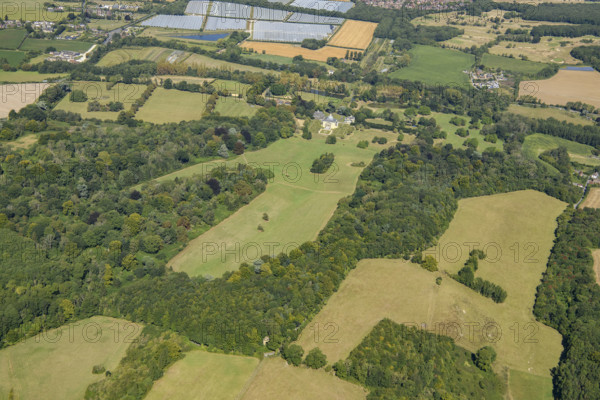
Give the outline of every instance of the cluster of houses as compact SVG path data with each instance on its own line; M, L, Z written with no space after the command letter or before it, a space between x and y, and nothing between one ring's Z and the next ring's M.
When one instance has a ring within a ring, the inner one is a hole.
M438 10L440 11L447 10L450 2L452 6L461 6L465 4L465 1L456 2L449 0L365 0L365 3L372 6L389 9L402 9L404 8L426 10Z
M339 128L339 124L351 124L355 122L355 116L347 116L342 120L336 119L331 113L327 116L321 111L315 111L313 114L313 118L317 120L321 121L323 129L329 131Z
M40 30L45 33L52 33L54 30L55 24L54 22L46 21L35 21L31 23L32 28L36 30Z
M140 8L136 5L122 4L104 4L93 8L89 7L87 11L99 17L112 17L117 12L128 12L132 13L137 11Z
M82 53L77 52L73 51L53 51L55 52L50 52L50 56L45 60L50 61L66 61L71 63L75 63L82 62L84 58Z
M594 172L587 177L587 185L600 185L600 173L598 172ZM586 174L582 171L576 169L572 172L576 175L582 178L586 178ZM573 186L574 185L578 187L583 188L587 186L577 182L573 182Z
M471 84L476 88L485 89L498 89L500 86L500 81L506 80L506 78L502 72L496 73L485 72L481 69L477 69L473 71L463 71L469 74Z

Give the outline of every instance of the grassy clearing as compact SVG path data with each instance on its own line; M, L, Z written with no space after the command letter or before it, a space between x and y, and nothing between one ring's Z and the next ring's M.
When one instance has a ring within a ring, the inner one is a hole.
M9 49L13 50L17 49L27 34L27 31L24 29L5 29L0 31L0 48L5 49Z
M600 158L592 156L592 147L560 138L543 134L534 134L526 137L522 147L524 155L532 159L537 159L540 154L545 151L557 148L561 146L566 147L572 161L591 166L600 165Z
M149 400L156 400L169 399L173 400L184 399L235 399L251 376L260 361L256 358L222 354L210 353L201 350L197 350L186 353L185 358L176 362L166 372L164 376L153 385L152 389L144 399Z
M509 374L509 382L510 398L517 400L553 400L552 389L552 380L548 377L542 377L515 370L510 370Z
M556 365L562 350L560 333L536 321L532 313L536 288L543 273L553 240L556 218L565 207L564 203L536 191L520 191L511 193L460 200L455 217L435 248L424 253L438 257L440 272L431 273L417 265L401 260L362 260L346 279L320 312L304 329L298 341L306 351L318 346L327 356L330 363L347 356L380 319L387 317L397 322L423 327L434 333L445 334L455 338L457 344L473 351L490 344L497 349L499 365L541 376L550 376L550 369ZM484 248L488 243L488 258L494 260L498 255L494 250L499 247L502 251L499 262L481 261L477 275L502 286L509 293L505 303L497 304L446 276L443 271L454 273L465 264L469 249L466 243L479 243L478 248ZM501 330L501 337L494 328L484 333L484 326L490 323ZM517 262L511 248L517 242L520 250ZM534 255L525 247L529 242L538 245ZM437 277L444 278L440 286L435 283ZM536 262L523 262L527 256Z
M483 55L482 62L486 67L497 69L497 68L515 73L530 74L532 75L537 73L544 69L547 65L543 63L529 61L525 61L520 59L505 57L487 53Z
M5 58L11 66L17 66L22 62L25 57L25 53L20 51L2 50L0 50L0 58Z
M556 108L544 107L546 108L523 106L516 104L511 104L508 109L508 112L532 118L545 119L552 117L560 121L564 121L576 124L585 125L594 125L594 122L588 119L581 117L578 113Z
M195 120L201 119L204 112L209 95L205 94L180 91L171 89L157 88L151 96L137 113L136 118L146 121L159 124L162 123Z
M353 162L369 162L374 153L388 146L371 144L368 149L363 150L356 147L358 140L369 140L375 135L370 132L356 132L346 139L339 139L336 145L326 145L324 135L313 134L313 139L309 141L296 137L275 142L268 147L227 161L228 165L234 166L238 163L249 163L273 170L275 177L268 185L265 192L219 224L191 241L188 246L170 261L169 265L178 271L184 271L191 275L202 275L221 276L224 272L237 269L242 261L252 262L261 255L288 251L308 240L313 240L333 213L339 199L351 193L362 168L349 166ZM326 151L336 154L334 164L326 174L316 175L309 171L313 161ZM207 169L222 163L216 162L197 165L160 178L173 179L177 176L185 176L206 173ZM262 220L263 213L268 213L269 221ZM263 233L257 229L259 223L264 229Z
M125 320L97 316L47 332L0 351L0 398L6 399L12 387L16 399L82 399L88 385L103 378L104 374L92 375L92 366L103 365L108 370L115 369L131 343L141 333L141 327Z
M107 54L98 62L98 66L113 66L132 60L145 60L157 62L165 60L174 50L157 47L127 47L112 51Z
M242 117L250 117L254 115L260 108L260 106L248 104L247 102L241 99L233 97L220 97L217 102L215 109L215 113L216 112L223 116Z
M470 69L474 62L474 56L459 51L428 46L416 46L409 51L411 58L411 62L409 66L390 73L390 76L394 78L426 82L429 84L439 84L461 86L465 87L469 85L468 75L461 71Z
M0 83L12 83L35 82L41 82L45 80L54 79L58 78L66 74L57 73L41 74L37 72L27 71L17 71L13 72L5 71L0 71Z
M241 396L241 400L279 400L283 398L290 400L324 399L333 400L357 400L366 398L366 392L364 388L338 378L321 370L313 370L301 367L293 367L280 358L272 357L263 360L259 366L255 375L247 389Z
M589 189L589 192L584 200L579 207L582 208L588 207L589 208L600 208L600 188L597 187L593 187Z
M600 108L600 91L597 90L600 85L600 73L596 71L586 71L566 70L562 69L555 75L548 79L543 80L523 81L520 83L519 94L521 96L530 95L534 96L549 105L566 105L567 102L573 102L580 101Z
M27 38L23 43L20 48L21 50L34 51L45 51L49 47L53 47L60 51L67 51L86 52L94 43L79 41L54 39L56 40L38 39L33 39Z
M454 125L449 122L451 118L456 115L433 112L431 116L435 118L441 129L447 133L447 138L436 140L439 143L449 143L455 148L467 148L463 144L467 139L474 138L478 140L478 146L477 150L481 152L486 149L491 147L499 150L503 150L503 143L500 139L496 143L492 143L484 141L484 137L480 133L481 129L468 129L468 125L462 127L469 131L469 135L463 138L455 133L460 128ZM470 118L465 117L466 121L468 122Z

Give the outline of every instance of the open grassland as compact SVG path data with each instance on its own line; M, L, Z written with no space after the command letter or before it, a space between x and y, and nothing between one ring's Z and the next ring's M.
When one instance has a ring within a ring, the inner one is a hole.
M25 57L25 53L20 51L2 50L0 50L0 59L2 58L6 59L11 66L17 66L22 62Z
M228 80L217 79L212 82L212 85L218 90L225 90L232 94L245 95L247 91L252 85L241 83L236 81Z
M36 51L45 51L49 47L53 47L60 51L74 51L83 53L90 49L93 43L80 41L70 40L64 40L56 39L52 40L42 39L35 39L27 38L23 43L20 48L21 50Z
M600 188L597 187L593 187L589 189L589 192L583 202L581 203L579 207L582 208L588 207L589 208L600 208Z
M516 104L509 105L508 112L532 118L542 119L553 118L562 121L583 125L594 125L594 121L581 117L579 113L557 108L547 107L535 107L523 106Z
M521 59L505 57L487 53L482 56L482 64L490 68L499 69L516 73L529 74L535 74L544 69L547 65L543 63L521 60Z
M557 148L561 146L566 147L570 157L571 161L593 166L600 165L600 158L592 155L593 148L590 146L578 143L564 139L544 134L533 134L527 136L523 144L523 154L532 159L537 159L540 154L545 151Z
M510 370L509 375L509 398L515 400L553 400L552 389L552 378L539 376L516 370Z
M406 67L390 73L390 76L394 78L426 82L429 84L441 84L467 87L469 84L468 75L462 72L465 70L469 70L474 62L474 56L456 50L418 45L409 51L411 58L410 64Z
M19 110L27 105L35 102L42 93L50 84L46 83L21 83L19 84L12 84L0 85L0 118L6 118L11 110L19 111Z
M187 92L171 89L157 88L146 102L136 114L136 118L146 121L161 124L159 123L176 122L194 120L199 120L203 115L209 95L207 94Z
M39 74L41 73L30 71L17 71L13 72L7 71L0 71L0 83L13 83L36 82L41 82L45 80L54 79L58 78L66 74L55 73Z
M57 105L54 109L79 113L84 118L97 118L103 120L116 120L120 112L88 111L88 103L95 100L102 104L107 104L111 102L122 102L125 110L128 110L133 102L140 97L147 86L141 85L117 83L111 89L107 89L107 83L103 82L74 82L72 86L73 90L81 90L86 93L88 100L85 102L73 102L67 94Z
M98 66L112 66L132 60L144 60L157 62L166 60L165 59L174 51L170 49L157 47L127 47L111 51L107 54L98 62Z
M388 146L371 144L368 149L357 149L358 140L369 140L375 135L365 132L356 132L346 139L339 139L336 145L326 145L324 135L313 134L313 139L309 141L297 137L278 141L261 150L245 154L228 161L227 165L234 166L241 162L272 169L275 176L261 195L216 226L194 239L167 264L178 271L183 271L191 275L203 275L220 276L226 271L237 270L241 262L252 262L263 254L288 252L308 240L313 240L324 226L336 207L339 199L353 192L359 174L362 168L349 166L353 162L369 162L374 153ZM316 175L310 172L311 162L326 152L332 152L335 156L334 165L324 174ZM159 179L173 179L177 176L187 176L203 173L222 162L195 165ZM263 213L268 213L269 221L262 220ZM263 233L257 229L259 223L264 229Z
M14 389L15 399L52 399L77 400L82 399L88 385L103 378L104 374L92 375L92 366L102 365L108 370L115 369L129 346L137 337L141 331L141 326L124 320L97 316L52 330L0 351L0 398L7 399L11 389Z
M214 112L218 112L221 116L242 117L250 117L254 115L260 108L260 106L248 104L247 102L242 99L234 97L220 97L217 102Z
M553 37L543 36L539 43L517 42L510 42L502 41L497 45L492 46L489 50L491 54L511 56L515 57L526 56L529 60L539 62L552 62L562 64L580 64L581 61L572 57L570 53L573 48L579 46L600 45L600 38L592 36L585 36L578 38L569 38ZM583 42L583 40L593 40L589 43ZM507 48L508 43L515 47ZM566 45L561 45L562 41Z
M212 353L200 350L187 352L184 358L173 364L165 373L163 377L156 382L145 399L150 400L159 400L168 399L172 400L197 399L229 399L234 400L252 375L259 362L258 358Z
M519 96L531 95L539 99L549 105L564 105L568 102L573 102L580 101L592 105L596 107L600 107L600 73L596 71L588 71L566 70L563 69L551 78L543 80L527 81L520 82L519 92Z
M317 399L340 400L364 400L367 394L364 388L338 378L321 370L314 370L302 367L293 367L277 356L263 360L259 366L255 375L247 389L241 396L241 400L278 400L282 399L291 400L310 400Z
M293 63L293 59L286 56L271 55L266 53L262 55L262 52L254 52L252 53L245 53L241 56L244 58L251 59L256 59L261 60L267 62L272 62L280 64L289 65Z
M331 46L335 46L344 48L348 48L366 50L372 40L377 24L370 22L347 20L335 34L328 43Z
M498 351L498 364L540 376L550 376L550 369L556 365L562 349L560 335L555 330L536 322L532 312L536 289L542 274L552 245L556 219L565 207L564 203L536 191L521 191L511 193L460 200L456 215L436 247L425 252L439 259L440 272L432 273L415 264L401 260L363 260L346 278L338 291L328 300L327 304L304 329L298 341L306 351L318 346L327 356L330 363L346 357L379 320L386 317L398 322L422 327L432 332L453 337L458 345L473 351L490 344ZM456 273L468 257L468 242L488 251L488 259L481 261L476 275L502 286L508 293L506 302L497 304L446 276L444 272ZM517 242L520 252L517 260L510 249ZM436 277L444 277L440 286L436 284ZM525 246L533 242L535 253ZM499 262L489 262L499 257ZM494 251L501 248L501 255Z
M252 50L258 53L266 52L265 54L290 58L300 55L309 60L322 61L326 61L328 57L344 58L347 50L341 48L326 46L316 50L312 50L296 45L282 43L251 41L244 41L239 45L245 49Z
M28 32L24 29L4 29L0 31L0 48L13 50L17 49L24 39Z

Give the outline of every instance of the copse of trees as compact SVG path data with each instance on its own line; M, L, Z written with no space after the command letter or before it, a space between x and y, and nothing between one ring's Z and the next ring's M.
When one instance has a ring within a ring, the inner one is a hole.
M326 172L330 168L333 163L335 158L333 153L324 153L314 160L312 165L309 171L316 174L321 174Z
M507 292L501 287L489 281L479 278L475 278L475 273L478 268L478 260L484 259L487 256L480 250L472 250L464 266L457 274L451 275L452 278L486 297L491 298L494 302L499 303L504 302L507 296Z

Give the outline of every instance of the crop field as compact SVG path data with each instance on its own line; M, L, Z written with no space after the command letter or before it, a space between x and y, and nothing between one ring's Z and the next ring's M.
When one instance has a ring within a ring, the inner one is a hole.
M172 89L170 90L158 87L153 93L143 106L139 110L136 114L136 118L146 121L159 124L170 122L176 122L194 120L199 120L203 115L209 95L200 93L186 92Z
M249 50L253 50L258 53L262 53L264 51L266 54L291 58L300 55L309 60L322 61L326 61L328 57L344 58L346 54L347 50L342 48L326 46L316 50L312 50L295 45L284 43L263 42L255 41L245 41L239 45L242 47Z
M532 159L537 159L542 152L563 146L567 148L571 161L572 161L587 165L594 166L600 165L600 158L592 155L593 147L553 136L542 134L533 134L526 137L522 147L524 155Z
M14 389L15 399L54 399L77 400L83 398L88 385L103 378L104 374L92 375L92 366L101 364L108 370L114 370L132 342L141 333L141 327L125 320L97 316L52 330L0 351L0 398L8 399L9 390Z
M259 362L258 358L232 355L211 353L200 350L187 352L184 358L178 361L168 368L163 377L156 381L145 400L159 400L168 399L172 400L197 399L235 399L244 386L251 377Z
M515 192L460 200L456 215L436 247L424 252L438 258L440 271L432 274L419 266L403 260L370 259L361 261L355 270L351 271L337 292L328 300L327 304L304 329L298 341L306 351L318 346L326 355L330 363L346 357L379 320L386 317L400 323L423 327L434 333L445 334L454 338L457 344L473 351L485 345L491 345L497 349L499 365L541 376L550 376L550 369L556 365L562 349L560 333L535 321L532 311L537 286L546 267L546 263L554 238L555 220L566 204L536 191ZM446 276L445 272L456 273L468 257L469 243L475 247L487 249L488 259L481 261L476 275L502 286L508 293L506 301L499 305ZM511 250L516 242L520 251L517 255ZM441 285L436 284L436 277L442 277Z
M600 92L597 87L600 87L600 73L596 71L581 71L560 69L557 74L550 78L545 80L525 81L520 83L519 96L530 95L534 96L549 105L564 105L568 102L573 101L580 101L600 108Z
M258 367L254 377L240 398L242 400L279 400L283 398L290 400L324 399L333 400L365 400L367 392L362 387L340 379L321 370L314 370L302 367L293 367L278 357L270 357L263 360Z
M532 118L545 119L552 117L560 121L564 121L576 124L587 125L593 125L594 122L586 118L581 117L578 113L562 109L549 107L541 108L543 107L535 107L523 106L516 104L510 104L508 110L508 112Z
M531 74L535 74L541 71L547 66L547 64L530 61L526 61L516 58L505 57L487 53L482 56L482 64L487 67L496 69L499 68L504 71L508 71L516 73Z
M14 84L0 85L0 118L6 118L11 110L19 111L22 108L29 104L34 103L37 99L50 84L46 83L22 83L20 84Z
M102 104L107 104L110 102L119 102L123 103L124 109L128 110L133 102L138 99L146 88L144 85L125 84L121 83L114 85L111 89L107 89L107 83L101 82L76 82L72 85L74 90L81 90L85 92L88 98L87 102L73 102L67 94L57 105L54 109L80 113L83 118L97 118L103 120L116 120L118 116L119 112L92 112L88 111L88 103L95 100Z
M60 51L74 51L83 53L90 49L93 43L80 41L70 40L64 40L56 39L52 40L40 39L33 39L27 38L23 43L20 48L22 50L30 50L45 51L49 47L53 47Z
M377 24L375 23L361 21L347 20L335 34L328 43L329 45L334 46L364 50L366 50L372 40Z
M17 49L25 37L28 32L24 29L4 29L0 31L0 48L4 49L8 49L12 50Z
M157 62L164 61L174 50L158 47L127 47L112 51L107 54L96 65L104 67L117 65L132 60L145 60Z
M0 50L0 58L4 58L8 61L11 66L18 66L20 63L25 57L25 53L20 51L2 50Z
M339 139L336 145L325 145L325 135L313 134L313 139L309 141L296 137L272 143L269 147L228 160L225 164L234 166L241 162L272 168L275 175L264 193L220 223L191 241L182 251L169 261L168 265L179 271L184 271L190 275L209 275L216 277L230 270L236 270L241 262L252 262L261 255L273 252L289 251L306 241L315 239L337 206L339 199L353 192L361 168L349 166L353 162L369 162L374 153L390 146L372 144L365 150L355 147L358 140L369 140L375 135L365 132L357 132L346 139ZM327 151L335 154L334 164L326 174L316 175L309 171L313 160ZM222 164L218 162L199 164L160 178L160 180L205 173L207 169ZM262 220L263 213L268 213L269 221ZM265 230L261 233L257 228L260 223Z
M388 74L394 78L426 82L429 84L439 84L460 86L467 87L469 84L468 76L461 71L470 69L475 60L473 55L466 54L455 50L438 48L429 46L420 46L415 46L409 52L411 59L411 65Z
M588 207L591 208L600 208L600 188L594 187L593 187L589 189L589 192L584 200L579 207L582 208Z
M256 21L253 26L252 40L261 41L269 41L282 42L299 43L308 38L320 40L329 37L333 31L333 25L316 24L293 23L274 21Z
M232 30L247 30L248 20L244 19L236 19L211 16L207 18L206 24L204 30L207 31Z

